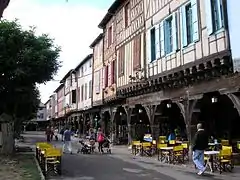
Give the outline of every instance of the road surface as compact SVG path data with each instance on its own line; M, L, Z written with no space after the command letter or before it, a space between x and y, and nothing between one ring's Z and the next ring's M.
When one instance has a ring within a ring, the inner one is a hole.
M212 179L217 180L226 179L226 177L217 175L207 174L203 176L197 176L193 169L185 170L181 168L167 167L163 165L157 165L153 163L146 162L136 161L132 158L124 157L116 153L111 155L93 154L89 155L81 154L76 153L77 149L77 145L73 145L75 153L71 154L64 154L62 160L62 177L55 176L50 178L52 180L116 180L205 180ZM41 133L36 132L34 133L29 133L25 134L26 140L29 144L33 144L37 142L45 141L45 136ZM61 147L61 141L53 142L56 146ZM236 178L231 178L232 180Z

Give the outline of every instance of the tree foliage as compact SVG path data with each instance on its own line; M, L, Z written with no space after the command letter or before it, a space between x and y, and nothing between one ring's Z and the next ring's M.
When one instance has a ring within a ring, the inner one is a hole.
M52 79L57 72L60 66L60 62L58 61L60 50L58 46L54 45L54 41L46 34L44 34L37 36L33 27L28 30L24 30L18 22L19 21L8 21L4 20L0 22L0 101L1 99L0 108L0 113L4 112L10 114L19 119L28 119L36 112L39 101L39 93L35 83L44 83Z

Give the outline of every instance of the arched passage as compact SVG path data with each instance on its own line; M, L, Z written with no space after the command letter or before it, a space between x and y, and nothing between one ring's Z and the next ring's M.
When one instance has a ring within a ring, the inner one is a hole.
M124 108L125 107L119 106L117 109L117 110L113 119L113 134L116 136L112 139L114 139L116 144L120 145L121 144L128 144L128 127L127 118L127 114Z
M186 140L187 140L186 125L184 119L184 115L180 108L179 108L178 104L173 102L169 100L165 100L167 101L162 101L160 105L157 106L154 119L154 125L155 123L158 127L158 131L156 136L166 136L168 137L170 133L171 132L175 134L177 139Z
M195 123L196 123L200 122L204 124L205 128L211 137L212 136L213 136L218 139L226 139L233 140L239 138L240 138L239 125L240 127L240 119L238 111L235 106L232 100L226 95L222 95L218 92L211 92L213 93L208 93L204 94L202 99L199 100L194 108L195 109L199 109L198 113L193 111L192 118L192 122L194 119ZM192 124L194 123L193 121Z
M136 104L132 111L130 123L131 127L131 136L133 140L138 140L143 141L144 134L151 134L151 130L149 118L145 109L142 105L138 104Z

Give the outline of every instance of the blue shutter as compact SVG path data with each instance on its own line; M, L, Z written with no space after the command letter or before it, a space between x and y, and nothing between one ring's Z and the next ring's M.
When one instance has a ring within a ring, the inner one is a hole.
M155 46L156 60L160 58L160 28L159 24L155 26Z
M211 35L213 32L213 25L212 18L213 20L212 13L211 0L205 0L205 15L207 26L208 35Z
M162 58L165 54L165 44L164 37L165 39L164 34L164 22L163 20L160 24L160 50L161 56Z
M222 11L221 7L222 5L222 0L216 0L216 2L218 13L218 17L217 17L219 20L219 27L222 28L224 23L223 22Z
M149 29L146 33L146 43L147 43L146 45L146 49L147 53L146 51L147 58L147 62L150 63L151 63L151 29Z
M181 43L182 47L188 46L187 45L187 31L186 16L186 10L185 6L182 6L180 9L180 14L181 18L180 16L181 26Z
M192 19L193 35L193 41L195 42L199 40L199 29L198 14L198 1L196 0L191 0L192 14Z
M178 44L177 39L178 41L177 36L178 38L177 33L177 29L178 31L177 26L177 14L175 11L172 15L172 31L173 35L172 33L173 41L173 52L177 50L178 48Z

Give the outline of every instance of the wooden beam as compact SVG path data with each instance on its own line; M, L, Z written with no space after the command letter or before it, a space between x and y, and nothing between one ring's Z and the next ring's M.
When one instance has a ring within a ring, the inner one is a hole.
M128 105L133 105L141 103L142 104L159 104L161 101L169 99L173 99L177 101L180 101L187 96L187 91L189 94L189 99L193 99L196 98L201 97L201 95L205 93L224 90L224 93L235 92L237 92L240 88L240 83L239 85L240 79L240 75L238 74L235 75L231 77L223 77L216 79L199 83L189 87L176 89L169 90L165 90L153 93L141 95L136 97L132 97L127 99L126 102Z

